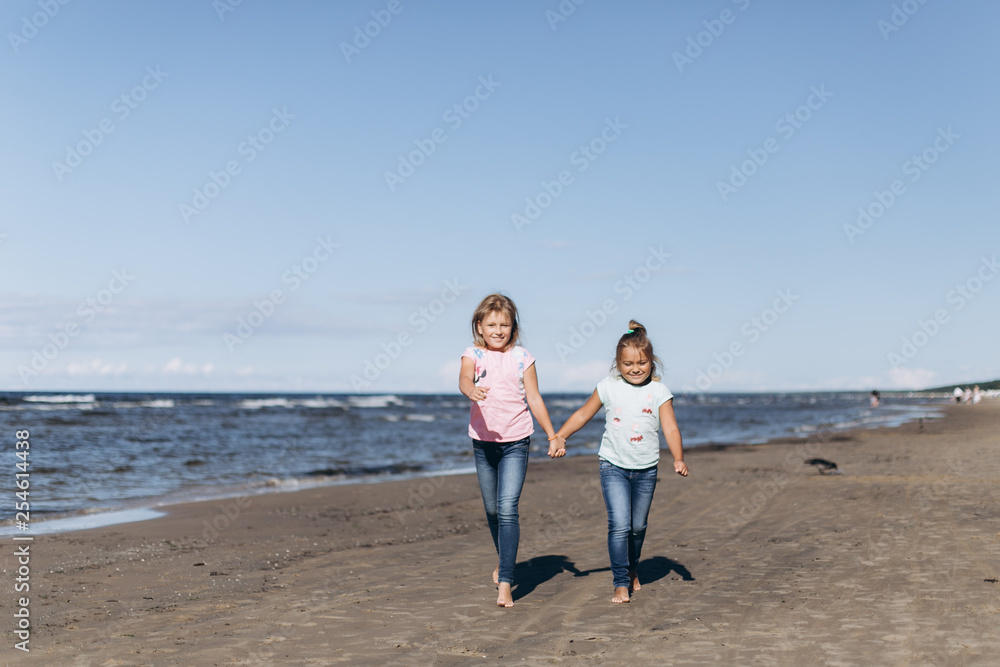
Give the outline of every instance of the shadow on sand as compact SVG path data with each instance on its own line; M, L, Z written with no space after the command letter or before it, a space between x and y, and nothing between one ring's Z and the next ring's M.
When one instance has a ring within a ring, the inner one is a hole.
M547 555L534 558L516 565L515 570L515 585L511 592L515 601L528 595L535 590L538 585L550 580L560 573L565 571L573 573L577 576L582 576L580 572L566 556L560 555Z
M534 558L518 564L515 569L515 585L511 592L515 601L529 595L540 585L552 579L561 572L571 572L576 578L599 572L610 572L610 566L583 571L576 568L575 564L563 555L548 555ZM695 581L694 577L685 566L669 558L658 556L640 561L637 569L641 584L652 583L668 576L672 571L685 581Z
M640 561L637 568L639 579L641 584L651 583L659 580L667 576L672 572L678 575L685 581L695 581L694 577L685 566L669 558L661 556L654 557Z

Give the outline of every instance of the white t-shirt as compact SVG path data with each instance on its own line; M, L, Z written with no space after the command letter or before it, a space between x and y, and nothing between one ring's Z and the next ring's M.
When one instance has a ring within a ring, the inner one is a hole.
M597 392L606 412L606 425L598 455L616 466L628 469L644 469L657 465L659 458L659 407L674 396L663 383L653 381L641 386L632 385L620 377L607 377L597 384Z

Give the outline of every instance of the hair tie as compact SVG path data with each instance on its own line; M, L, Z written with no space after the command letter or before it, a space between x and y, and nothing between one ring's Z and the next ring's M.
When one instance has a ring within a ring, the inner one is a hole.
M629 334L635 333L634 332L634 330L632 329L628 329L626 333Z

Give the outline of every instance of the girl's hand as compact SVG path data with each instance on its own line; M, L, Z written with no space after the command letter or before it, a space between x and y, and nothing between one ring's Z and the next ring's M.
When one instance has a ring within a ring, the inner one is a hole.
M688 476L689 472L688 468L684 462L675 460L673 465L676 473L682 476Z
M558 435L549 441L549 446L548 455L552 458L564 457L566 453L566 439Z
M469 396L470 400L478 402L486 399L489 387L480 387L476 386L470 393Z

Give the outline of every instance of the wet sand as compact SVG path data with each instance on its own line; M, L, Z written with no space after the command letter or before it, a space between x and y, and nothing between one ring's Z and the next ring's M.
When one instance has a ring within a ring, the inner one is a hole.
M662 465L639 573L643 585L628 605L614 605L606 544L606 517L593 456L531 462L521 501L521 541L512 609L497 608L491 574L496 562L474 474L365 485L353 485L175 506L162 519L35 538L30 544L30 654L14 649L17 606L15 542L3 538L4 593L0 597L1 663L13 665L385 665L459 665L500 660L531 664L620 663L659 665L996 665L1000 651L1000 403L947 407L947 417L890 429L838 433L755 446L693 448L685 454L692 476L681 478ZM843 473L825 476L804 461L815 457L835 461Z

